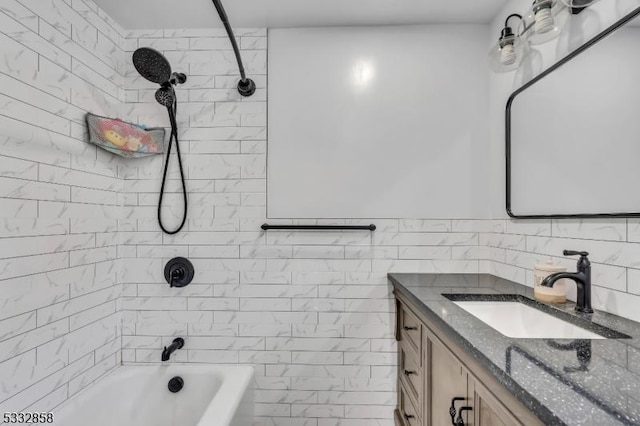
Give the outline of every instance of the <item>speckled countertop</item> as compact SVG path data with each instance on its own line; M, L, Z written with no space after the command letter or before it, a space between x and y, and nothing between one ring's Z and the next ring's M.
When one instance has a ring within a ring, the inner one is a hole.
M489 372L547 425L640 425L640 323L598 311L591 315L576 315L573 303L549 306L545 309L557 309L571 315L576 322L588 320L628 335L629 339L565 340L559 339L519 339L506 337L441 295L450 293L465 294L477 293L498 295L517 294L533 298L532 289L516 283L485 274L414 274L392 273L388 275L395 292L401 293L418 307L423 314L441 326L445 332L484 366Z

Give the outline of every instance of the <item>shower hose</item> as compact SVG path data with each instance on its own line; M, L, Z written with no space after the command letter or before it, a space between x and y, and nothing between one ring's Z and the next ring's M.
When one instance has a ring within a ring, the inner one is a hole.
M170 235L178 233L184 226L186 221L188 205L187 194L185 179L179 143L177 122L176 118L177 112L177 101L174 91L173 98L174 100L172 105L167 106L167 109L171 126L171 133L168 146L165 163L159 200L157 213L159 225L163 232ZM162 209L162 203L164 195L172 146L175 139L176 151L181 179L183 198L183 203L184 207L183 212L183 217L179 226L174 230L168 230L163 224L161 215Z

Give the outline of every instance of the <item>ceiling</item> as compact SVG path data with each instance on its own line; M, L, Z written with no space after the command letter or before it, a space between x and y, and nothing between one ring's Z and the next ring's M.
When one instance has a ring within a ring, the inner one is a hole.
M508 0L227 0L223 2L232 26L236 28L266 27L271 28L333 26L360 25L434 24L441 23L488 23ZM211 0L94 0L98 5L126 29L201 28L220 27L221 23Z

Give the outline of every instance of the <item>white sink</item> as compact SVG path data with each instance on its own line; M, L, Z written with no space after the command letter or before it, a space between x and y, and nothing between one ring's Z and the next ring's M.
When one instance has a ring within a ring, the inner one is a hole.
M519 302L471 301L453 301L457 305L507 337L516 338L576 339L605 339L605 337L592 332Z

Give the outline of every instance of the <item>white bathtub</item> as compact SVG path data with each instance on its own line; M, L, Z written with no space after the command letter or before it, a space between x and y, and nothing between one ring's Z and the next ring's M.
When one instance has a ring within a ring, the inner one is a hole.
M63 426L247 426L252 424L253 414L251 408L251 386L253 375L253 368L249 366L226 366L199 364L172 364L166 365L136 366L126 366L120 367L90 387L82 391L54 411L54 425ZM184 388L175 394L168 390L168 381L176 376L180 376L184 381Z

